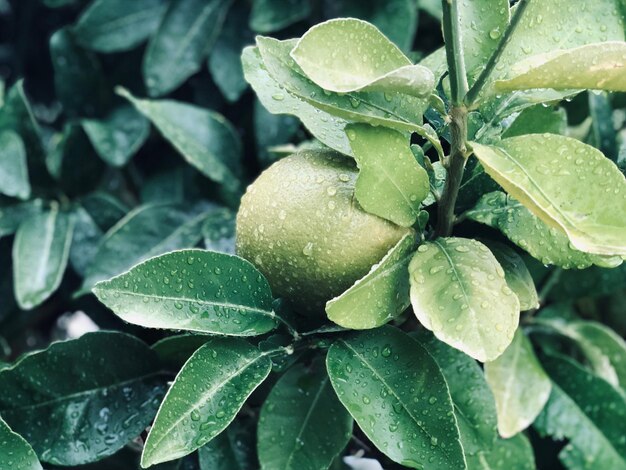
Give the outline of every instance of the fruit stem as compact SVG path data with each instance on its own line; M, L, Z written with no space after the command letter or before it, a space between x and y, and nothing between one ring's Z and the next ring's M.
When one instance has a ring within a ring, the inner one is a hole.
M465 165L469 152L467 146L467 109L463 106L460 106L451 108L450 115L450 124L451 146L450 155L442 162L447 172L446 180L441 198L438 205L438 213L437 226L435 232L435 237L446 237L451 235L455 219L454 209L462 179Z

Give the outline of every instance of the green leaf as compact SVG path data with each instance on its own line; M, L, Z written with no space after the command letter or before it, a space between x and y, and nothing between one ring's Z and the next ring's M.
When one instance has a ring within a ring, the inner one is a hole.
M290 115L282 114L273 114L257 99L254 103L253 111L254 127L254 134L258 158L264 168L278 159L275 153L270 151L270 148L286 144L293 138L300 128L300 124L299 120ZM338 128L336 137L345 141L348 153L350 151L343 128ZM315 109L300 100L298 105L303 108L307 107L315 113ZM244 63L248 51L244 51ZM321 128L325 132L329 125ZM256 57L260 60L257 49L256 52ZM261 95L258 91L256 95ZM294 103L298 102L294 98ZM326 118L331 117L326 114Z
M534 321L542 327L546 327L573 341L578 347L596 375L600 376L613 385L626 389L626 343L617 333L600 323L589 321L572 321L566 322L541 318Z
M116 198L110 194L103 192L96 191L81 198L80 203L90 215L90 216L102 231L107 231L116 223L128 212L128 208Z
M79 43L87 48L106 53L130 50L142 42L157 29L167 5L166 0L136 0L132 1L122 0L97 0L82 12L73 30Z
M596 89L614 91L626 91L626 67L624 59L626 55L626 42L604 42L591 44L572 49L547 53L533 56L517 64L510 70L506 80L499 80L494 83L495 92L547 88L558 90L587 89Z
M323 4L327 10L326 17L358 18L370 22L401 49L406 52L411 50L413 44L418 23L418 10L415 6L415 0L371 0L364 2L357 0L337 0Z
M346 446L352 434L353 419L337 398L325 369L320 362L315 362L311 371L301 364L291 367L274 386L261 409L258 427L258 454L262 469L269 470L277 469L286 470L293 470L305 468L329 468L333 460Z
M150 39L143 62L143 74L150 96L161 96L177 88L189 77L200 70L203 61L217 39L230 4L232 0L172 0L156 32Z
M135 98L127 91L123 89L117 89L118 93L127 99L145 116L154 124L165 139L169 141L184 158L189 163L209 178L230 188L236 188L240 185L239 178L241 171L242 145L239 136L233 127L224 117L217 113L191 105L171 100L148 100Z
M532 446L526 437L521 433L509 439L498 439L491 450L487 451L482 451L472 456L467 456L468 470L496 470L506 468L518 470L536 470Z
M253 424L239 419L230 424L224 431L198 450L198 455L200 470L254 470L258 469L258 464L256 461L256 445L255 437L253 433Z
M160 374L158 358L148 346L132 336L115 332L98 332L84 335L80 339L52 344L48 349L26 355L14 365L0 372L3 391L0 397L0 412L9 425L26 438L43 461L57 465L76 465L96 461L114 453L140 434L151 421L164 391L164 381Z
M205 248L214 251L230 254L235 254L235 248L236 214L228 209L219 209L208 214L202 226L202 231Z
M355 419L366 436L384 453L394 461L412 468L421 468L428 466L429 470L466 468L450 395L442 373L433 358L422 348L418 342L396 328L387 326L360 333L336 341L328 351L327 366L331 382L340 400Z
M192 334L180 334L161 339L152 345L152 349L156 352L164 366L170 370L178 371L198 348L211 339L210 335Z
M268 72L257 47L247 47L243 50L242 57L244 76L256 93L259 100L268 111L273 114L290 114L298 117L311 134L329 147L347 155L351 154L349 142L344 130L347 121L315 108L312 104L283 88ZM266 136L267 129L262 129L263 134L257 136L257 142L265 142L265 137L261 141L261 135ZM291 125L291 129L297 126ZM286 126L281 127L285 130Z
M169 204L142 205L130 212L120 220L104 235L97 252L90 267L86 273L83 286L89 288L99 281L111 278L127 270L134 265L149 258L177 249L194 247L202 239L201 228L205 214L184 213L176 206Z
M553 355L546 358L543 363L553 382L552 391L545 407L534 424L540 433L551 436L558 441L567 438L569 442L558 457L569 467L591 469L601 468L626 470L626 442L623 438L623 424L626 419L626 397L607 382L587 371L567 357Z
M171 329L240 336L260 335L276 328L276 316L272 308L272 296L268 282L255 267L244 259L235 256L201 250L181 250L155 257L135 266L128 271L112 279L97 283L93 291L99 299L125 321L146 327Z
M12 431L0 416L0 467L15 470L43 470L43 469L34 451L28 442L18 434Z
M339 296L328 301L326 305L326 312L329 319L339 325L351 329L369 329L385 324L402 313L409 305L408 263L413 252L416 238L415 233L411 232L405 235L385 256L381 261L373 266L368 274Z
M409 266L411 291L411 302L418 320L439 339L482 362L493 360L503 353L512 340L518 324L520 308L519 301L505 282L505 273L496 259L486 246L475 240L460 238L441 238L420 245Z
M261 33L268 33L282 29L306 18L311 12L311 4L310 0L290 0L286 2L283 0L253 0L249 23L252 30Z
M626 182L623 175L616 166L599 151L572 138L548 134L537 134L504 139L495 147L472 143L474 151L490 176L544 222L565 232L575 248L588 253L608 255L626 255L626 205L624 201L626 194ZM581 183L594 190L581 191Z
M10 205L0 205L0 238L14 233L23 221L41 212L43 207L43 202L40 198L28 201L15 203Z
M519 114L508 128L503 132L502 137L506 138L529 134L548 133L565 135L567 127L567 116L563 108L557 108L541 105L537 105L525 109Z
M28 174L26 152L24 144L20 136L12 130L0 131L0 192L4 195L21 199L28 199L30 195L31 189Z
M237 101L247 87L242 68L241 54L244 47L254 42L254 35L247 27L247 9L240 3L235 2L227 16L220 34L208 60L208 66L214 81L227 100L231 102Z
M531 344L522 330L518 329L512 342L502 355L494 361L485 363L485 377L495 397L499 433L504 438L512 437L529 426L534 421L545 405L550 394L551 386L550 380L536 357Z
M149 121L131 106L120 106L113 111L105 118L100 120L92 119L81 121L82 126L97 153L104 161L113 166L119 167L124 166L145 142L149 134Z
M617 133L613 121L613 109L608 92L592 92L587 94L588 96L589 113L592 120L592 132L590 140L593 146L597 148L609 158L620 166L618 159Z
M243 340L236 338L216 338L211 340L197 350L187 362L177 376L159 410L146 442L140 464L145 468L155 464L185 456L207 443L225 429L235 417L249 395L265 380L271 369L271 362L267 355Z
M364 210L405 227L412 226L416 221L421 202L428 196L430 190L428 175L416 160L409 147L409 140L407 135L394 130L381 127L373 127L367 124L351 124L345 127L359 172L355 187L356 198Z
M435 360L440 368L450 391L465 456L473 455L480 451L491 449L497 437L496 419L496 410L493 395L486 381L480 366L471 358L462 352L449 346L438 340L428 332L421 330L415 337Z
M13 268L15 287L15 294L19 307L25 310L32 309L43 302L56 291L60 284L67 265L74 223L71 214L59 210L58 206L54 205L48 211L32 216L21 224L16 234L13 249Z
M63 28L52 35L50 39L50 54L54 71L54 82L57 97L63 105L64 111L72 117L81 116L93 116L104 108L108 92L101 66L95 55L88 51L83 49L76 43L76 39L68 28Z
M520 302L520 309L523 311L539 307L539 301L538 296L533 279L523 260L514 250L503 244L491 241L485 241L485 243L494 255L505 272L505 279L507 284L516 295Z
M87 211L82 206L78 206L73 209L74 227L71 249L69 255L69 260L72 267L79 275L84 276L92 262L98 250L99 243L103 235L103 231L98 226Z
M419 97L427 97L433 92L435 85L434 76L428 68L418 65L412 65L410 60L374 26L364 21L352 18L330 20L312 27L297 43L291 52L291 56L309 78L318 85L327 90L342 93L360 91L369 91L400 92Z
M575 270L566 271L561 273L558 283L552 288L548 297L549 300L568 300L577 299L583 297L597 297L615 293L623 289L626 285L626 264L622 263L619 267L611 269L596 267L595 266L581 271Z
M497 228L515 244L546 265L552 264L568 269L572 268L583 269L595 264L600 266L613 267L621 263L621 258L595 255L581 252L572 247L566 235L561 231L547 225L516 200L502 192L496 191L483 196L474 208L465 213L468 218L488 225Z

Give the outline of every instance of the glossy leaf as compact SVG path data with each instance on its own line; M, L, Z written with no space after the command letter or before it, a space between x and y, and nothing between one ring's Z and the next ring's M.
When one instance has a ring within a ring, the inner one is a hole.
M500 435L504 438L512 437L529 426L541 411L546 403L550 394L551 386L550 380L536 357L531 344L522 330L518 329L512 342L502 355L494 361L485 363L485 377L495 397L498 420L498 428Z
M28 442L18 434L12 431L0 416L0 467L15 470L43 470L43 469L34 451Z
M562 231L548 226L516 200L502 192L496 191L483 196L474 208L466 213L467 218L497 228L515 244L546 265L553 264L568 269L574 268L583 269L595 264L602 266L613 267L621 263L621 258L596 255L581 252L572 247L567 237Z
M533 279L523 260L514 250L503 244L490 241L485 243L494 255L505 272L505 279L507 284L519 299L520 303L520 309L523 311L539 307L539 301L538 296Z
M528 134L547 133L565 135L567 126L567 116L563 108L554 108L542 105L537 105L525 109L519 114L508 128L503 132L502 137L505 138Z
M468 470L496 470L506 468L518 470L536 470L532 446L526 437L521 433L509 439L498 439L493 446L491 450L480 452L472 456L467 457Z
M231 102L237 101L246 88L247 84L243 74L241 55L242 49L246 46L254 43L254 36L247 26L247 15L248 11L243 4L235 2L228 13L221 32L209 57L208 66L214 81L227 100Z
M10 426L25 437L39 455L42 461L59 465L76 465L96 461L116 452L142 432L152 419L164 391L164 381L159 372L160 365L156 356L145 344L133 337L118 332L98 332L84 335L80 339L52 344L48 349L24 356L14 365L0 372L3 393L0 397L0 412Z
M13 271L15 286L15 296L20 307L25 310L32 309L43 302L56 291L60 284L67 265L74 223L70 214L59 210L58 206L54 206L49 210L43 213L32 216L21 224L17 232L13 247Z
M100 120L92 119L82 121L82 126L97 153L103 160L111 165L118 167L125 165L144 143L149 136L149 124L146 118L129 105L117 108L104 119Z
M493 395L486 381L482 370L476 361L462 352L447 345L428 332L423 330L414 336L435 360L440 368L450 391L464 452L469 461L469 456L491 449L497 437L497 421L495 404Z
M351 154L349 142L344 130L347 121L319 110L305 100L286 90L270 75L264 64L258 48L254 47L248 47L243 50L242 59L245 78L251 85L263 105L270 113L277 114L283 113L297 116L312 135L331 148L345 154Z
M252 424L241 419L239 419L230 424L224 431L198 450L198 457L200 470L254 470L258 469L258 464L255 457L256 442Z
M107 281L98 282L93 290L97 297L117 315L128 322L146 327L182 330L240 336L260 335L276 328L276 317L273 311L271 290L266 280L254 266L245 260L235 256L201 250L181 250L155 257L133 267L129 271Z
M416 238L415 233L408 233L391 249L380 262L373 266L368 274L359 280L351 287L339 296L334 298L327 302L325 310L329 319L342 327L354 329L368 329L383 325L402 313L410 305L409 294L408 265L414 249Z
M602 43L590 44L576 48L534 56L515 65L509 73L506 80L496 81L494 85L496 92L544 88L559 90L584 89L597 89L613 91L626 91L626 63L624 59L626 55L626 42L603 42Z
M364 21L352 18L330 20L312 27L297 43L290 54L306 75L315 83L326 90L343 93L358 91L373 91L400 92L419 97L428 97L435 87L434 76L428 68L418 65L412 65L410 60L374 26Z
M167 5L166 0L96 0L80 16L73 30L79 43L83 46L97 51L106 53L123 51L131 49L142 42L157 29Z
M236 214L227 209L219 209L208 214L202 226L202 230L205 248L222 253L235 254L235 242Z
M169 336L158 341L152 345L152 349L156 352L164 366L171 370L178 371L198 348L211 339L210 335L192 334L178 334L180 335Z
M511 341L518 324L520 305L518 300L506 283L503 269L488 248L478 241L460 238L442 238L420 245L409 266L411 291L411 302L418 320L439 339L482 362L493 360L502 354Z
M333 460L346 446L352 434L352 417L337 398L325 369L317 362L311 371L301 364L291 367L278 381L263 404L260 414L258 428L258 451L261 468L265 470L299 470L305 468L320 469L329 467Z
M0 192L7 196L16 197L20 199L27 199L30 195L31 189L28 174L26 151L24 144L20 136L12 130L5 130L0 133Z
M189 163L209 178L230 188L236 188L239 184L240 163L242 151L241 144L238 134L229 122L222 116L214 112L180 102L169 100L148 100L135 98L123 89L117 89L119 93L127 99L145 116L154 124L161 133Z
M145 468L155 464L175 459L187 455L208 442L224 430L234 418L250 394L265 380L271 369L271 363L266 354L239 338L215 338L206 343L195 352L180 371L162 403L147 439L142 456L141 465Z
M177 88L188 78L199 70L207 54L217 39L230 4L232 0L173 0L169 5L157 30L150 40L143 62L143 73L150 96L161 96Z
M599 151L572 138L547 134L537 134L504 139L495 147L473 144L474 151L489 175L493 178L508 192L548 225L559 228L565 232L573 245L579 250L595 254L614 255L626 255L626 180L618 168ZM595 191L581 191L581 182Z
M93 259L92 264L86 273L84 281L84 288L91 288L96 282L110 278L124 272L134 265L149 258L177 249L194 247L202 239L201 229L205 214L184 213L176 206L168 204L141 205L130 212L106 232Z
M310 0L253 0L252 5L252 10L250 16L250 27L255 31L261 33L266 33L279 30L291 25L307 17L311 11L311 4Z
M397 329L386 326L336 341L329 350L326 362L331 382L340 400L356 420L362 430L373 443L392 460L410 468L448 469L465 469L465 461L459 439L459 432L453 412L453 405L443 376L436 362L416 341Z
M626 419L626 397L607 382L587 371L570 359L562 356L549 356L543 362L553 382L552 391L544 409L535 422L535 426L541 434L551 436L557 440L569 439L568 443L558 456L569 467L590 469L599 468L626 469L626 443L623 438L623 424Z
M359 172L355 187L355 195L359 203L366 211L406 227L412 226L416 221L421 202L428 196L430 188L428 174L418 163L410 150L407 136L395 130L363 124L352 124L345 127Z

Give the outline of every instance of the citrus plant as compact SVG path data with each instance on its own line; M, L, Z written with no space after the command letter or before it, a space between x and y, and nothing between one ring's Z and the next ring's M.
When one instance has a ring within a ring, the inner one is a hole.
M0 270L0 290L9 300L0 309L0 388L0 467L20 470L61 467L267 470L412 468L433 470L511 468L626 469L626 324L623 319L626 245L625 115L626 69L626 8L621 0L527 0L419 1L425 33L415 1L361 2L179 0L97 1L44 0L63 25L49 39L56 105L31 106L23 82L13 76L0 104ZM83 310L102 329L15 358L22 337L35 323L58 317L59 310ZM253 119L254 142L244 138Z

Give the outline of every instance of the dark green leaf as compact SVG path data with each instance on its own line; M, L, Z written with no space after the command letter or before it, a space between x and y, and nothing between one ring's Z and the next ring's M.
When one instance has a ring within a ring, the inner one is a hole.
M92 262L98 250L99 243L103 235L103 231L98 226L91 217L89 213L81 206L77 206L73 211L73 217L75 222L71 248L70 249L69 258L71 266L79 275L84 276Z
M610 294L626 287L626 264L622 264L621 266L611 269L596 267L595 266L584 270L570 270L561 273L557 284L551 290L548 298L552 300L570 300L588 296L595 297Z
M311 371L301 364L291 367L281 378L272 389L261 410L258 429L258 449L261 468L265 470L299 470L305 468L317 469L328 468L334 459L344 449L352 434L352 418L337 398L322 363L316 363Z
M117 108L104 119L100 120L91 119L82 121L82 126L97 153L103 160L111 165L119 167L125 165L132 156L136 153L149 136L149 121L130 105Z
M20 199L27 199L30 195L31 190L28 175L26 152L23 141L19 135L11 130L5 130L0 133L0 192L7 196L16 197Z
M614 161L617 161L618 153L616 134L613 119L613 110L607 92L589 92L588 95L590 115L592 119L593 143L601 152Z
M208 335L190 334L182 334L180 335L170 336L156 342L152 347L159 357L164 366L171 370L178 371L197 349L212 338Z
M109 280L98 283L93 290L99 299L125 321L147 327L172 329L240 336L259 335L276 328L276 316L272 308L272 295L267 281L254 266L244 259L235 256L201 250L181 250L155 257L133 267L129 271Z
M544 133L561 134L565 134L567 126L567 117L564 109L541 105L537 105L523 110L515 119L502 135L503 138L511 137L528 134Z
M16 203L9 205L0 205L0 237L1 237L13 234L18 228L23 221L39 213L43 207L43 201L40 199L35 199L27 202Z
M466 457L491 448L497 437L497 421L495 404L493 396L480 367L472 358L460 351L449 346L438 340L431 334L423 330L414 336L435 360L439 366L448 386L453 403L461 440Z
M253 424L239 419L230 424L226 430L198 450L200 470L254 470L258 469L255 453L256 448L253 431Z
M217 39L230 4L232 0L172 0L155 34L150 41L143 62L143 73L150 96L161 96L175 89L193 74L200 70L203 61Z
M100 332L84 335L80 339L52 344L48 349L25 356L10 368L0 371L0 380L3 392L0 397L0 412L13 429L23 435L30 443L43 461L60 465L75 465L95 461L114 453L142 432L152 419L164 391L163 380L160 376L158 358L145 344L130 336L114 332Z
M159 24L167 6L167 0L96 0L80 16L74 28L74 32L78 41L85 47L101 52L115 52L131 49L142 42L155 31Z
M236 338L215 338L206 343L194 353L177 376L160 408L145 445L141 463L144 468L158 463L175 459L186 455L203 446L224 430L234 418L250 394L265 380L271 369L271 363L267 355L243 340Z
M299 120L290 115L282 114L271 114L260 101L255 100L254 105L254 133L258 157L263 166L267 166L278 159L267 149L275 146L288 143L296 133L300 127ZM310 106L303 102L299 102L302 107ZM244 61L246 56L244 52Z
M80 203L84 209L88 212L90 216L102 231L107 231L128 212L128 208L116 198L107 193L101 192L95 192L82 197Z
M385 326L336 341L329 350L327 359L328 372L333 386L340 400L352 415L368 438L384 453L393 460L411 468L428 468L432 470L465 469L465 463L451 398L443 376L436 362L417 342L396 328Z
M18 229L13 247L13 266L16 298L19 305L22 309L31 309L42 303L57 289L60 284L67 265L72 236L74 222L70 213L60 211L56 204L51 209L40 214L34 215L22 223Z
M203 224L202 229L205 247L210 250L230 254L235 254L235 236L236 214L227 209L219 209L208 214Z
M30 444L19 435L11 430L0 416L0 468L4 468L14 470L43 470L35 453Z
M311 11L311 0L253 0L250 18L250 27L255 31L261 33L273 32L291 25L307 17Z

